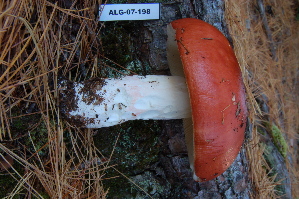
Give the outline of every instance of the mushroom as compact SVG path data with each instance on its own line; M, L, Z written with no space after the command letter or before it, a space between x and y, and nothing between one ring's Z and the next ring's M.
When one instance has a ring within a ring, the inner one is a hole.
M192 121L189 119L184 120L186 140L188 148L188 154L191 167L194 172L193 178L197 181L205 181L213 179L221 174L232 164L238 153L243 143L247 117L246 96L239 65L234 53L226 37L217 29L211 25L203 21L196 19L186 18L173 21L168 27L168 58L171 71L173 75L185 76L189 91L192 113ZM181 61L177 60L178 54L180 55ZM174 47L176 43L178 48Z
M97 128L113 126L130 120L169 119L178 119L191 117L191 111L187 87L185 82L185 78L178 76L169 76L149 75L145 77L133 75L120 78L114 78L88 80L82 83L63 81L60 83L63 88L61 95L62 99L61 102L62 109L67 118L77 126L92 128Z
M190 164L194 173L193 178L197 181L205 181L210 180L220 175L231 165L238 153L243 143L247 112L245 101L246 99L241 73L237 60L229 43L222 33L209 24L197 19L186 18L174 21L168 26L168 40L167 44L168 58L171 72L174 76L149 75L145 77L135 76L128 76L117 79L101 79L89 80L81 83L62 81L62 109L64 113L75 125L90 128L98 128L116 125L129 120L141 119L145 120L154 119L184 119L184 124Z

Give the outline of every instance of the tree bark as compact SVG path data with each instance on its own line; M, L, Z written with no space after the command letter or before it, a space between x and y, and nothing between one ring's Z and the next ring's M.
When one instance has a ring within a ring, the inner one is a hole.
M256 192L254 191L260 187L254 187L251 181L249 170L249 160L247 159L245 146L251 135L252 124L248 124L245 137L245 141L241 150L233 164L221 175L214 180L206 182L195 182L192 177L192 172L189 165L186 145L183 130L183 125L181 120L171 120L169 121L143 122L131 123L129 125L122 125L118 127L108 129L108 131L116 131L123 132L119 139L119 146L114 155L115 163L126 167L123 172L135 183L140 187L133 184L122 186L123 181L116 180L117 188L116 190L111 183L107 187L111 188L107 198L181 198L240 198L244 199L254 197ZM231 41L227 26L224 17L224 1L220 0L204 0L200 1L192 0L178 0L165 3L161 3L161 20L105 23L105 25L114 31L121 27L123 31L119 37L126 38L127 42L127 47L121 42L114 45L118 47L121 45L124 49L131 49L128 54L131 59L129 64L124 61L124 65L132 67L131 63L139 69L137 74L142 75L155 74L166 75L170 74L167 61L166 50L166 42L167 38L166 27L170 22L177 19L189 17L203 20L213 25L217 28ZM269 152L262 154L268 163L274 170L278 177L277 179L283 179L282 184L278 189L283 198L291 198L290 183L290 179L283 159L269 137L265 136L261 141L268 146ZM117 154L139 154L130 159L117 156ZM103 129L97 136L107 139L107 129ZM111 53L104 48L103 54L108 57L115 55L115 52ZM145 143L145 140L156 140L153 144ZM118 63L119 60L111 58ZM268 134L266 129L262 129ZM129 146L134 145L134 147L124 147ZM261 107L265 106L261 103Z
M171 185L170 192L172 194L166 197L162 195L161 199L169 197L174 198L249 198L252 191L251 183L248 174L248 164L244 148L243 147L235 161L226 172L216 179L211 181L200 183L193 181L191 172L188 161L182 125L182 121L167 121L160 139L163 143L158 164L165 174L165 178ZM205 0L201 1L183 0L167 4L161 4L161 20L157 21L145 21L144 24L146 35L151 35L151 41L148 45L148 54L150 65L158 71L164 70L168 70L166 51L166 25L174 20L188 17L201 19L217 27L223 34L229 38L229 34L224 19L224 1L218 0ZM178 191L177 187L181 187Z
M161 122L161 128L158 133L159 143L159 147L158 160L146 166L145 170L139 172L135 175L130 175L130 177L135 183L140 185L148 194L146 197L142 190L137 190L134 194L122 193L118 196L112 194L114 199L125 196L131 198L149 198L149 195L154 198L240 198L245 199L250 197L252 190L250 179L248 176L248 164L245 153L245 149L243 147L235 161L226 172L214 180L206 182L200 183L193 180L187 154L182 124L182 120L173 120ZM167 24L174 20L188 17L201 19L217 27L224 35L229 36L224 19L224 1L220 0L205 0L201 1L183 0L178 1L172 1L169 3L161 3L161 19L157 20L138 22L132 22L135 29L131 29L130 40L132 42L134 58L144 65L149 65L149 68L143 68L140 74L144 75L151 74L169 74L166 52L166 42L167 38L166 29ZM117 22L118 26L122 23Z

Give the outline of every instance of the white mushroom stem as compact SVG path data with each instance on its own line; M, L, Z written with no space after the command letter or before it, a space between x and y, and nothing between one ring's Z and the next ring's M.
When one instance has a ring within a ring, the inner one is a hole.
M148 120L152 119L156 120L165 119L178 119L191 117L191 112L188 91L185 81L185 78L176 76L167 76L149 75L145 77L137 76L127 76L120 79L103 79L97 83L93 82L88 89L83 83L74 83L73 90L76 105L67 113L69 117L79 119L88 128L97 128L113 126L130 120Z

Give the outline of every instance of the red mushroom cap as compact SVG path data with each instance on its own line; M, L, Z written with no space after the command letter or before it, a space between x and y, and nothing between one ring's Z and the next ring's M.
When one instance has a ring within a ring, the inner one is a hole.
M194 150L194 171L198 181L205 181L210 180L220 175L231 165L238 154L243 142L247 118L246 97L240 69L238 62L232 49L227 39L221 32L211 25L203 21L196 19L186 18L173 21L171 24L176 33L176 39L182 62L190 96L190 100L192 109Z

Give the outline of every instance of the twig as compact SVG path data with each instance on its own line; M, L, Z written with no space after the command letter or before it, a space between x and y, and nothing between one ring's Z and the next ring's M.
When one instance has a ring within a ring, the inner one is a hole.
M271 51L272 57L272 58L274 61L278 61L278 59L276 55L276 52L274 42L272 37L272 33L269 27L264 7L263 0L257 0L258 5L260 13L262 17L262 22L266 32L269 42L269 46Z

